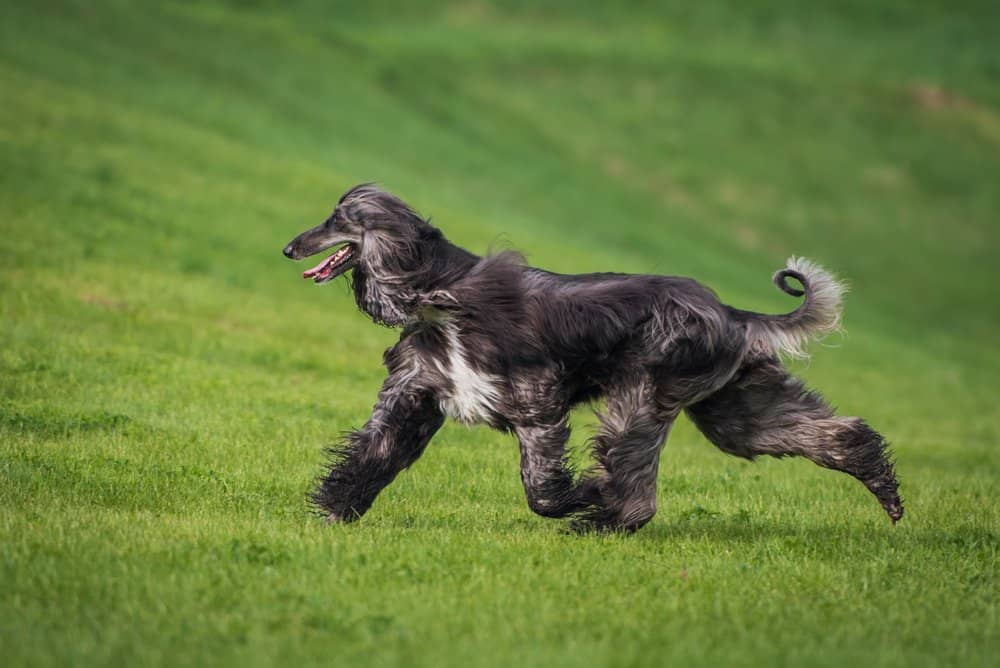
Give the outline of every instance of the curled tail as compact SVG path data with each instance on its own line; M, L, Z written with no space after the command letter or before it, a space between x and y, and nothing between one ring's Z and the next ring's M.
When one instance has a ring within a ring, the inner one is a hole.
M794 357L807 357L805 346L812 339L819 339L832 332L840 329L842 298L848 287L818 265L806 259L791 257L784 268L773 275L773 282L784 292L793 296L805 296L803 303L792 312L782 315L770 315L746 312L748 316L748 333L750 349L761 353L782 354ZM803 289L792 287L786 281L790 276L801 284Z

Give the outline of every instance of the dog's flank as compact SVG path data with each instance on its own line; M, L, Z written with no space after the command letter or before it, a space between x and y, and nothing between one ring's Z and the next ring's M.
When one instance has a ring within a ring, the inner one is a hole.
M526 266L514 252L481 258L450 243L441 232L401 200L367 183L347 191L327 220L295 238L283 252L296 260L336 247L337 251L303 276L323 283L349 271L356 303L375 323L403 327L400 339L384 356L389 373L369 422L332 449L333 460L312 499L331 521L349 521L364 515L382 489L418 458L447 415L468 424L483 423L517 435L521 453L521 476L530 508L545 517L572 517L580 529L635 530L656 513L656 481L660 451L677 416L685 410L703 433L723 451L742 457L798 455L857 478L874 494L894 522L904 512L884 438L858 418L836 417L822 398L788 373L778 356L803 356L808 342L838 328L844 286L815 264L794 257L774 278L780 290L805 299L800 307L785 315L760 314L722 305L711 290L688 278L604 273L565 276ZM568 415L574 405L603 398L591 468L575 473L567 463ZM787 278L798 280L803 290L788 285Z

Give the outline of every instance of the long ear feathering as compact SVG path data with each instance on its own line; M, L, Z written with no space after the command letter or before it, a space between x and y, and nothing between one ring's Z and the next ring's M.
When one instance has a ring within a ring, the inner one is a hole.
M481 258L450 243L441 232L401 199L371 184L361 184L346 192L339 205L347 207L350 214L363 221L365 230L356 265L350 279L357 306L377 323L391 327L403 325L423 307L434 305L425 302L424 295L439 293L469 272Z
M843 297L849 287L819 265L806 259L792 256L786 263L786 267L773 275L773 282L785 293L794 296L806 296L803 304L793 312L782 316L762 316L750 323L751 347L797 358L808 358L806 347L810 340L819 340L831 333L841 331L841 320ZM786 279L792 277L803 285L802 290L789 286Z

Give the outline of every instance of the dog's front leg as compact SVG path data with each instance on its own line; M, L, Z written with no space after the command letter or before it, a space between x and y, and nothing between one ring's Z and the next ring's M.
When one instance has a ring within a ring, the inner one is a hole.
M561 518L589 507L601 501L599 490L595 485L578 485L574 483L573 474L566 460L566 447L570 434L567 415L550 423L516 427L515 431L519 441L521 457L521 476L529 507L536 513L544 517Z
M667 409L654 400L652 383L645 381L615 388L608 396L605 410L599 416L602 425L592 443L597 465L581 483L596 485L601 491L603 502L583 514L574 526L577 530L634 531L646 524L656 513L656 484L660 452L677 412Z
M352 521L361 517L370 507L379 493L403 470L418 459L432 436L440 427L444 418L435 397L426 389L413 386L407 374L393 373L385 381L372 415L363 428L349 434L343 443L330 448L333 462L327 475L323 478L312 496L312 500L330 522Z

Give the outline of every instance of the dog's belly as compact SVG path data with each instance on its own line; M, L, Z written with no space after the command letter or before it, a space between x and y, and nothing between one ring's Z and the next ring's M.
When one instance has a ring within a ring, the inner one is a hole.
M448 345L445 356L440 359L436 357L432 360L433 366L448 382L448 390L442 393L439 399L441 409L447 416L467 424L471 424L494 421L501 396L502 378L476 370L469 364L465 348L460 339L456 329L448 327L444 333Z

